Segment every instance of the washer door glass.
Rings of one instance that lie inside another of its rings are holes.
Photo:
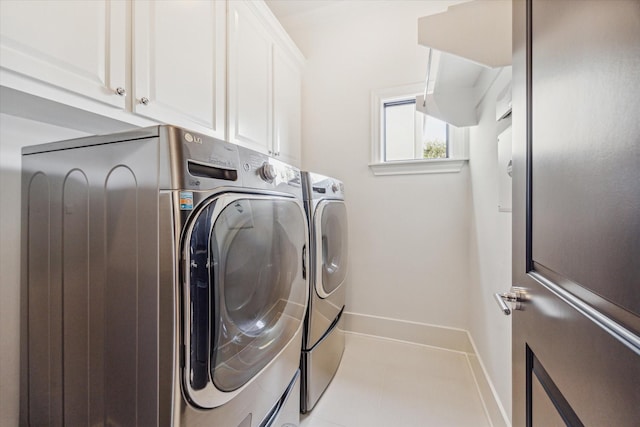
[[[225,391],[233,391],[245,384],[272,360],[291,340],[301,324],[307,295],[305,280],[302,271],[302,261],[305,238],[305,220],[299,204],[292,200],[267,198],[263,199],[239,199],[232,202],[221,211],[212,228],[210,243],[210,269],[214,285],[214,336],[211,360],[211,374],[216,388]]]
[[[348,260],[347,221],[347,214],[344,202],[340,201],[324,201],[318,208],[319,221],[315,223],[317,241],[316,248],[318,255],[319,269],[316,283],[322,285],[316,289],[321,297],[327,297],[343,283],[346,277]]]

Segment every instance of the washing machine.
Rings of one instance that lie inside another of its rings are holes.
[[[23,236],[21,425],[217,426],[222,427],[298,427],[300,387],[299,359],[308,291],[308,229],[304,207],[300,170],[254,151],[172,126],[160,126],[105,136],[98,136],[23,148]]]
[[[332,380],[339,366],[345,346],[345,340],[343,322],[347,276],[348,258],[348,245],[347,212],[344,197],[344,184],[339,180],[314,173],[302,172],[303,191],[310,236],[310,288],[308,305],[304,323],[303,348],[301,359],[301,412],[305,413],[312,410]]]

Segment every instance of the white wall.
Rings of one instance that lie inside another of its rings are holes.
[[[0,201],[0,298],[0,426],[18,426],[19,394],[19,345],[20,267],[21,197],[21,147],[35,144],[87,135],[86,133],[0,113]]]
[[[503,126],[496,123],[495,113],[496,97],[511,78],[510,67],[503,70],[481,105],[482,114],[478,126],[470,128],[471,219],[470,248],[469,254],[470,270],[469,294],[471,302],[469,309],[469,330],[476,347],[477,353],[483,362],[504,407],[505,413],[511,415],[511,319],[502,314],[493,298],[494,292],[506,292],[511,285],[511,212],[498,212],[498,174],[507,172],[498,170],[497,137]]]
[[[303,83],[303,168],[336,177],[344,181],[349,215],[350,265],[347,311],[466,329],[466,317],[468,272],[469,178],[467,166],[460,173],[375,177],[367,166],[370,160],[370,102],[372,90],[423,82],[426,69],[427,49],[417,45],[417,17],[444,10],[450,2],[426,1],[378,1],[362,3],[345,1],[343,8],[325,8],[308,20],[302,15],[283,23],[307,58]]]

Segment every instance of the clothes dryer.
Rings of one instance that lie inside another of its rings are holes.
[[[348,243],[347,212],[344,197],[344,185],[339,180],[310,172],[302,172],[302,177],[305,205],[310,235],[310,283],[309,302],[304,324],[303,347],[301,362],[301,412],[306,413],[313,408],[333,378],[339,366],[345,346],[345,341],[342,316],[345,306],[346,281],[348,262]]]
[[[23,254],[23,355],[21,425],[99,425],[265,427],[297,426],[299,422],[299,359],[308,288],[306,273],[308,229],[304,210],[300,171],[279,161],[232,144],[170,126],[161,126],[113,135],[92,137],[23,148],[24,249]]]

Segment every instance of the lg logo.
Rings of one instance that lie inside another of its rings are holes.
[[[201,137],[195,136],[189,133],[185,133],[184,136],[185,140],[188,142],[194,142],[200,144],[202,144],[202,140]]]

